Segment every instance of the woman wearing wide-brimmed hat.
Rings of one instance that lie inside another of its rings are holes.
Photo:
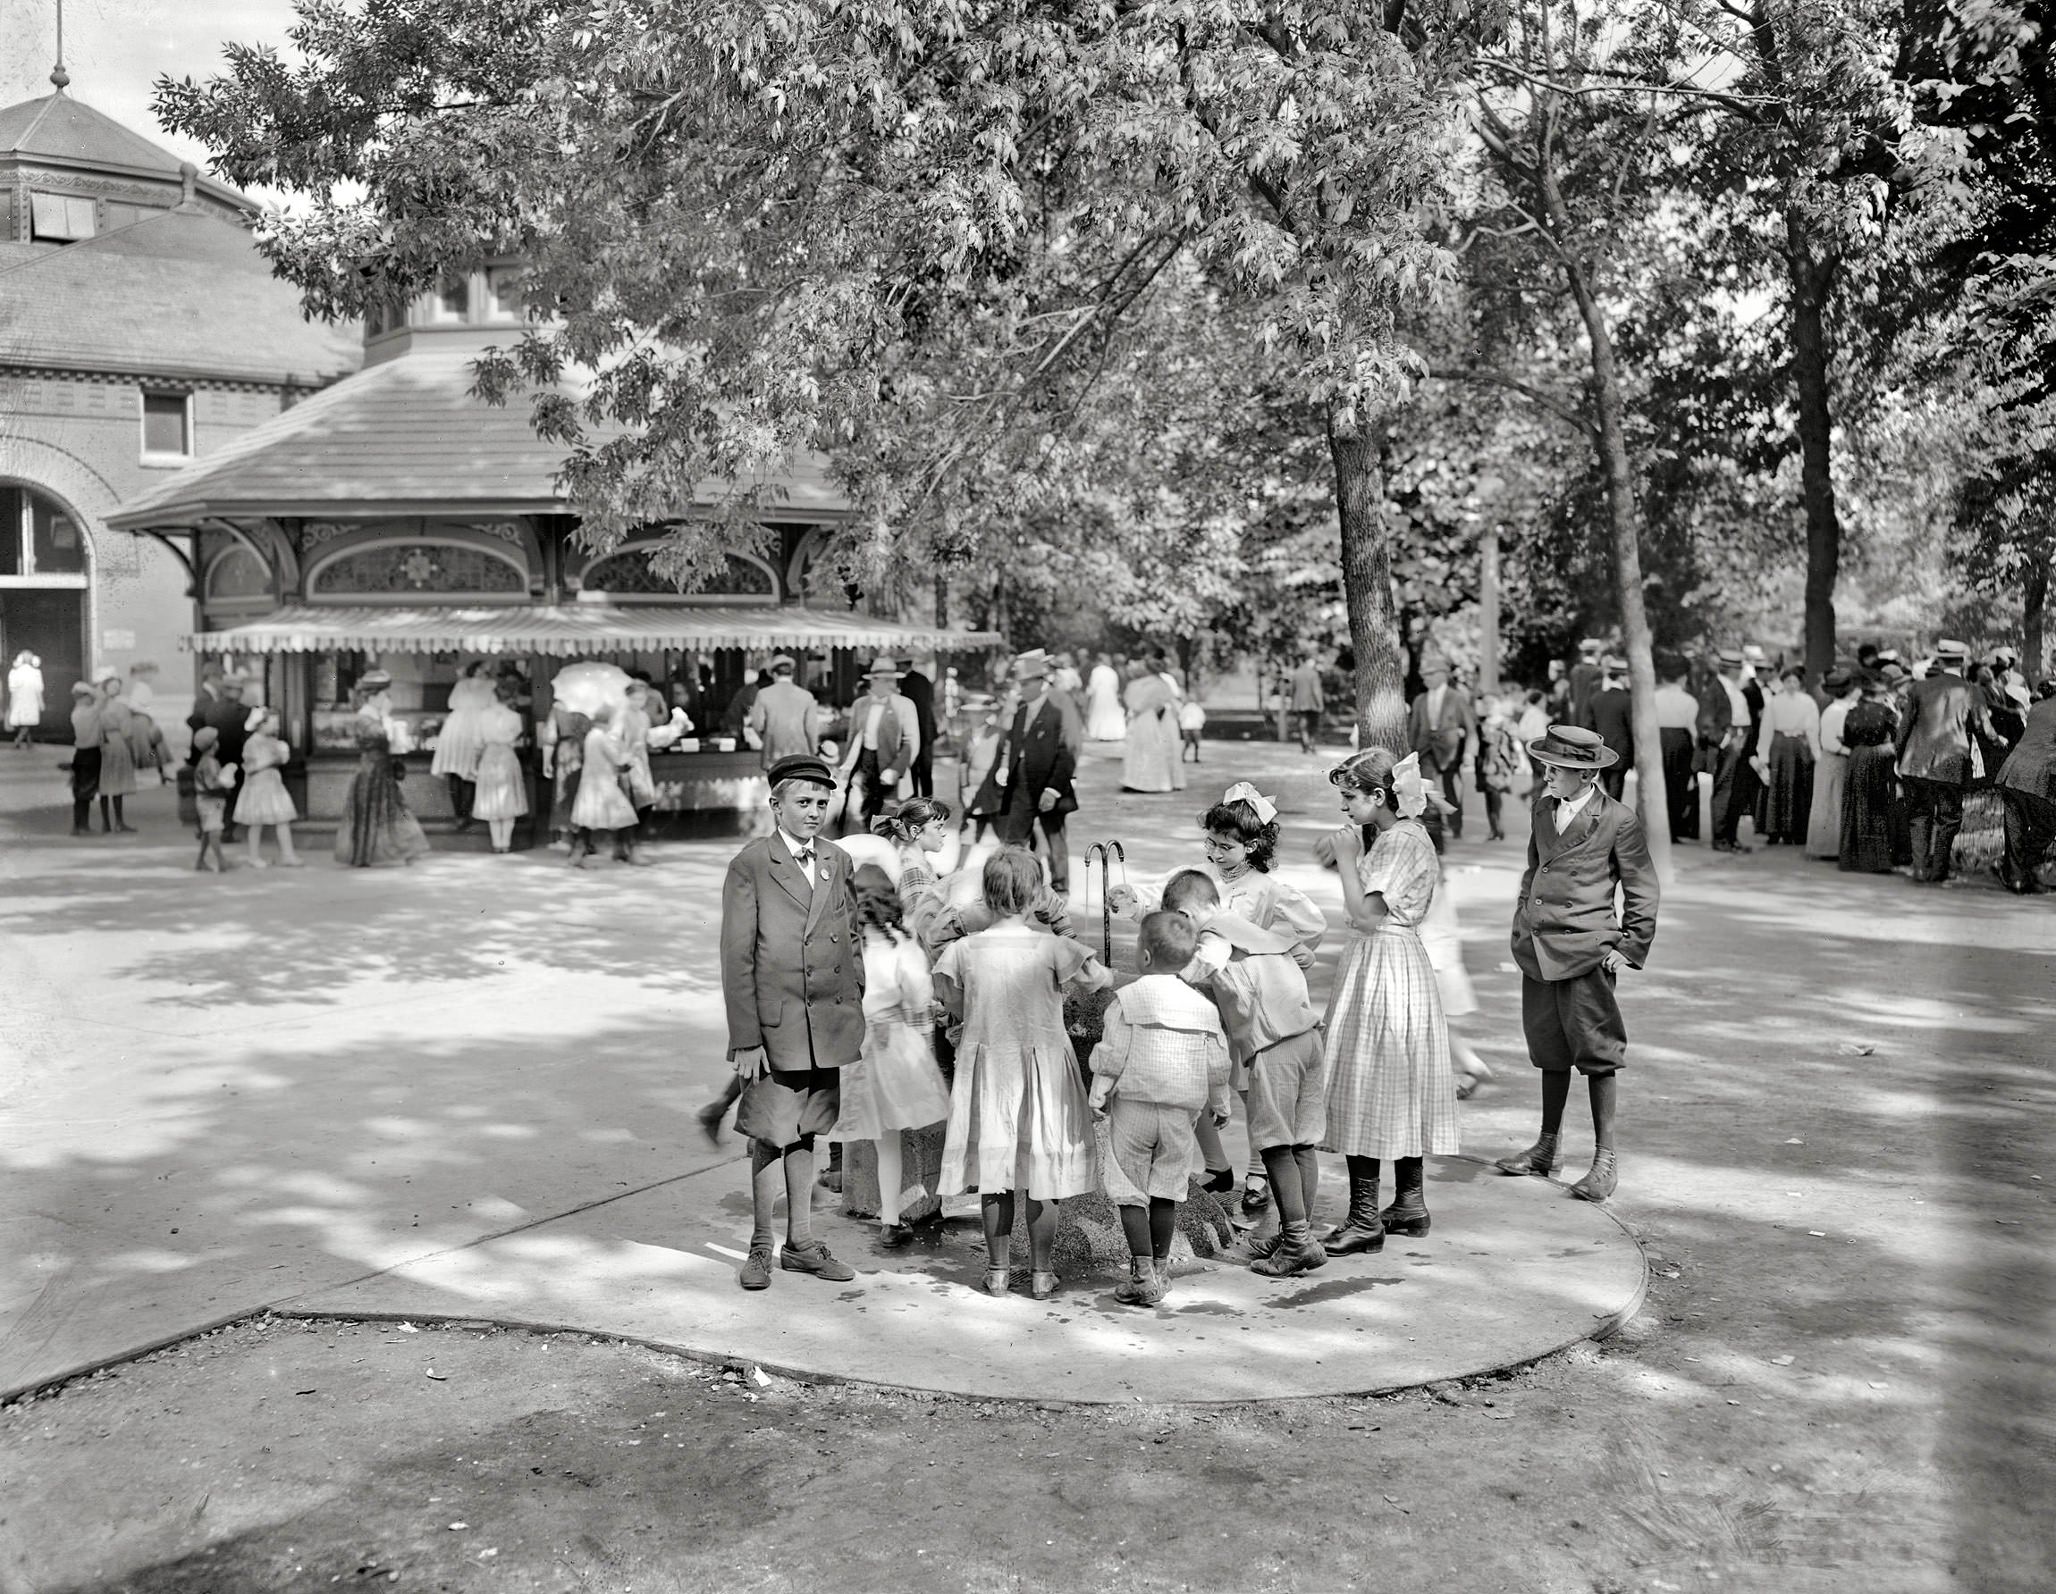
[[[1529,746],[1530,759],[1546,771],[1545,794],[1534,807],[1528,859],[1515,912],[1511,945],[1522,974],[1523,1025],[1532,1063],[1542,1071],[1542,1129],[1535,1145],[1496,1164],[1502,1173],[1547,1176],[1556,1168],[1572,1070],[1587,1075],[1595,1135],[1593,1168],[1571,1188],[1573,1196],[1597,1202],[1613,1194],[1617,1178],[1613,1130],[1617,1073],[1626,1061],[1626,1030],[1614,988],[1619,966],[1643,967],[1655,935],[1660,890],[1638,819],[1629,808],[1600,790],[1597,777],[1617,758],[1594,731],[1557,724]]]

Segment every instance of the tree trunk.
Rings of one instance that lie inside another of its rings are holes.
[[[1792,352],[1807,543],[1807,565],[1804,600],[1804,660],[1811,681],[1817,683],[1832,666],[1836,653],[1834,595],[1839,572],[1840,530],[1831,469],[1832,422],[1825,307],[1838,264],[1835,256],[1817,257],[1804,218],[1796,210],[1787,212],[1788,260],[1793,302]]]
[[[946,569],[938,567],[933,578],[935,629],[944,630],[949,627],[949,575]]]
[[[1341,560],[1355,670],[1356,715],[1360,747],[1383,746],[1402,756],[1405,751],[1406,707],[1403,695],[1382,474],[1370,417],[1331,403],[1327,425],[1340,530]]]
[[[1624,648],[1629,662],[1634,768],[1637,779],[1638,807],[1652,864],[1661,882],[1672,880],[1667,800],[1656,711],[1652,637],[1644,600],[1637,509],[1625,440],[1623,402],[1606,311],[1599,301],[1586,260],[1566,249],[1562,256],[1567,283],[1588,336],[1601,464],[1605,473],[1616,590]],[[1558,240],[1567,246],[1576,235],[1545,149],[1536,177],[1546,217]]]
[[[2047,678],[2050,668],[2046,647],[2046,608],[2051,568],[2051,550],[2045,546],[2041,558],[2030,560],[2023,584],[2023,630],[2022,669],[2031,689]]]

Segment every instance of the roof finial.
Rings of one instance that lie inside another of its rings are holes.
[[[48,79],[60,93],[67,87],[70,81],[70,76],[63,63],[63,0],[55,0],[56,18],[56,63]]]

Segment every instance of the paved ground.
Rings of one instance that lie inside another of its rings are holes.
[[[1621,1336],[1511,1378],[1384,1400],[1054,1412],[732,1380],[649,1353],[546,1337],[393,1328],[233,1329],[0,1415],[0,1586],[270,1589],[384,1574],[451,1588],[896,1587],[1318,1588],[1427,1582],[1479,1590],[2044,1590],[2049,1582],[2056,1284],[2047,1256],[2051,1035],[2056,1032],[2056,919],[2045,903],[1848,876],[1775,852],[1722,863],[1688,853],[1667,902],[1654,966],[1626,987],[1636,1057],[1625,1087],[1623,1217],[1654,1255],[1649,1305]],[[9,1064],[0,1173],[7,1271],[10,1385],[85,1349],[134,1342],[127,1325],[177,1299],[215,1310],[307,1293],[713,1162],[668,1128],[710,1087],[703,978],[675,926],[711,884],[714,853],[681,848],[638,878],[439,857],[408,877],[310,871],[201,881],[146,837],[73,851],[43,821],[5,855]],[[1485,1153],[1526,1141],[1533,1113],[1499,941],[1517,857],[1470,841],[1451,857],[1485,1007],[1478,1033],[1504,1077],[1466,1111],[1467,1144]],[[1107,829],[1172,837],[1188,826],[1199,799],[1092,800]],[[1313,784],[1287,780],[1297,846],[1311,834]]]
[[[822,1232],[862,1273],[833,1303],[796,1277],[759,1296],[734,1287],[749,1221],[739,1148],[710,1149],[684,1111],[717,1088],[724,1045],[711,947],[719,875],[733,842],[659,847],[654,867],[571,875],[556,854],[447,854],[402,871],[348,872],[317,856],[305,868],[197,876],[155,793],[137,803],[141,835],[83,845],[33,834],[18,852],[7,918],[21,1002],[7,1023],[30,1068],[12,1095],[4,1148],[10,1249],[30,1263],[0,1285],[0,1391],[25,1389],[255,1310],[480,1319],[608,1332],[701,1355],[757,1361],[782,1370],[977,1395],[1088,1400],[1255,1399],[1393,1388],[1526,1362],[1618,1324],[1642,1298],[1644,1262],[1620,1225],[1548,1184],[1490,1178],[1477,1160],[1452,1159],[1434,1169],[1432,1237],[1292,1283],[1263,1281],[1234,1259],[1201,1268],[1147,1324],[1110,1297],[1119,1274],[1075,1278],[1053,1303],[984,1297],[975,1215],[955,1220],[920,1250],[886,1254],[823,1193]],[[1122,816],[1138,878],[1164,872],[1189,847],[1196,797],[1158,800]],[[1276,1310],[1292,1310],[1292,1335],[1264,1333]],[[1080,925],[1097,921],[1080,875]],[[1314,867],[1299,867],[1309,889],[1331,891]]]

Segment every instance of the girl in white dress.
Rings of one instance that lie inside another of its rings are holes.
[[[1087,701],[1086,737],[1093,741],[1119,741],[1126,735],[1126,716],[1122,707],[1120,678],[1106,654],[1101,654],[1088,679],[1086,691]]]
[[[290,759],[290,749],[278,736],[279,722],[275,713],[262,705],[252,710],[246,722],[247,737],[243,752],[244,783],[234,809],[234,822],[247,828],[248,862],[253,869],[268,867],[261,853],[262,830],[265,825],[274,826],[282,867],[296,868],[303,865],[294,848],[291,825],[298,816],[279,771]]]
[[[1424,1157],[1455,1154],[1459,1148],[1447,1029],[1438,984],[1418,931],[1440,882],[1434,846],[1420,819],[1428,797],[1414,754],[1396,762],[1388,750],[1374,746],[1331,772],[1350,822],[1331,837],[1349,923],[1356,933],[1338,973],[1325,1023],[1330,1069],[1326,1149],[1344,1154],[1349,1169],[1350,1203],[1346,1222],[1323,1241],[1331,1256],[1381,1250],[1385,1233],[1425,1236],[1431,1223],[1424,1195]],[[1381,1212],[1377,1203],[1382,1160],[1394,1162],[1395,1201]],[[1361,827],[1373,826],[1377,839],[1365,855]]]
[[[998,1296],[1010,1290],[1010,1242],[1017,1191],[1026,1197],[1034,1297],[1046,1300],[1058,1286],[1052,1263],[1060,1199],[1087,1193],[1097,1185],[1094,1131],[1084,1085],[1063,1018],[1063,987],[1097,990],[1111,984],[1110,971],[1081,944],[1030,924],[1029,915],[1044,892],[1043,873],[1034,856],[1021,847],[1003,847],[986,860],[982,878],[984,902],[994,921],[989,928],[948,944],[934,967],[937,994],[960,1030],[940,1188],[944,1195],[978,1190],[987,1249],[986,1290]]]
[[[13,745],[17,748],[27,748],[43,713],[45,686],[39,658],[31,651],[25,650],[17,655],[9,672],[6,726],[14,732]]]
[[[841,1111],[831,1138],[844,1142],[871,1140],[876,1148],[882,1245],[900,1248],[912,1240],[912,1230],[900,1222],[904,1195],[902,1132],[943,1122],[950,1114],[951,1100],[936,1059],[933,1037],[934,987],[924,952],[902,924],[899,892],[885,871],[867,864],[856,871],[854,886],[863,941],[865,1037],[859,1061],[841,1070]]]
[[[518,690],[510,681],[498,689],[494,703],[481,713],[479,731],[481,751],[476,767],[472,814],[488,824],[493,851],[502,855],[510,850],[514,822],[529,812],[526,782],[516,747],[522,733],[522,719],[511,703]]]
[[[583,868],[596,849],[594,832],[612,832],[615,860],[623,862],[640,862],[632,852],[637,816],[621,786],[628,753],[616,731],[617,710],[613,704],[601,703],[594,708],[592,728],[586,733],[577,794],[571,810],[572,839],[569,865]]]

